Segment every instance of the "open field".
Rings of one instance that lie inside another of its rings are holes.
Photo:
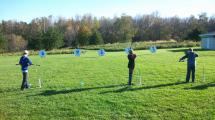
[[[108,120],[117,119],[167,119],[172,120],[191,119],[195,120],[198,119],[211,120],[215,119],[215,71],[215,51],[195,51],[200,55],[197,59],[196,79],[196,83],[184,83],[186,71],[186,62],[178,62],[179,58],[184,55],[184,49],[179,48],[177,49],[159,49],[156,54],[152,54],[147,50],[134,51],[137,55],[136,64],[133,81],[134,85],[130,87],[127,86],[128,73],[127,64],[127,55],[123,52],[107,52],[105,57],[99,57],[96,51],[88,51],[80,57],[76,57],[70,54],[50,55],[43,59],[38,56],[30,56],[33,63],[42,65],[40,67],[34,66],[30,67],[29,74],[29,81],[32,85],[31,89],[23,91],[19,91],[22,77],[20,67],[15,65],[19,60],[19,56],[0,56],[0,119],[22,120],[27,119],[33,120],[52,119],[103,119]],[[138,72],[141,76],[143,85],[138,85]],[[38,81],[39,77],[42,81],[42,88],[38,88]],[[205,68],[205,80],[203,80],[203,65]]]

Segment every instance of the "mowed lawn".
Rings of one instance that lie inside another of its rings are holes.
[[[29,67],[29,81],[32,85],[31,89],[21,91],[20,88],[22,77],[20,66],[14,66],[19,60],[20,56],[0,56],[0,119],[22,120],[26,119],[35,120],[58,119],[56,120],[70,119],[93,120],[91,119],[112,120],[135,119],[165,119],[174,120],[191,119],[195,120],[199,119],[210,120],[215,120],[215,51],[196,51],[200,55],[197,59],[196,79],[196,83],[184,83],[186,72],[186,62],[178,62],[179,58],[184,55],[184,49],[159,49],[156,54],[152,54],[148,50],[134,51],[137,55],[136,64],[133,80],[133,86],[129,87],[126,85],[128,80],[127,55],[123,52],[107,52],[106,56],[100,57],[97,55],[97,51],[88,51],[80,57],[76,57],[68,54],[62,55],[47,55],[46,59],[38,56],[30,56],[33,63],[42,65],[40,67],[36,66]],[[38,79],[42,80],[42,88],[38,88]],[[142,79],[142,85],[139,85],[139,74]],[[203,78],[203,66],[205,69],[205,81]]]

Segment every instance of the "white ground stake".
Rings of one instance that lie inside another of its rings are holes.
[[[41,82],[41,78],[39,77],[38,76],[38,71],[36,67],[36,72],[38,80],[38,87],[41,88],[42,86]],[[39,76],[40,76],[40,75],[39,74]]]
[[[80,82],[80,86],[82,89],[84,85],[84,81],[82,79]]]
[[[42,87],[41,83],[41,79],[39,77],[38,81],[38,85],[40,89]]]
[[[136,78],[137,80],[137,85],[141,86],[142,84],[142,77],[140,71],[140,69],[138,69],[138,73]]]
[[[205,64],[203,64],[203,68],[202,75],[202,81],[205,82]]]
[[[138,81],[138,85],[141,86],[142,84],[142,76],[137,76]]]

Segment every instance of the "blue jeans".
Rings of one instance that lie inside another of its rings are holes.
[[[186,82],[189,82],[190,78],[190,74],[192,73],[192,82],[196,81],[195,80],[195,65],[193,66],[187,66],[187,73],[186,78]]]
[[[133,72],[134,69],[133,68],[129,68],[129,78],[128,85],[131,85]]]
[[[28,72],[23,72],[23,78],[21,88],[21,90],[24,90],[25,88],[29,88],[28,79]]]

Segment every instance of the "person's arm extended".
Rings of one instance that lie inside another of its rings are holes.
[[[28,59],[28,65],[34,65],[29,58]]]
[[[21,57],[18,64],[15,65],[21,65],[22,63],[22,57]]]
[[[180,58],[179,61],[180,62],[184,60],[184,59],[188,57],[188,54],[186,54],[186,55]]]

